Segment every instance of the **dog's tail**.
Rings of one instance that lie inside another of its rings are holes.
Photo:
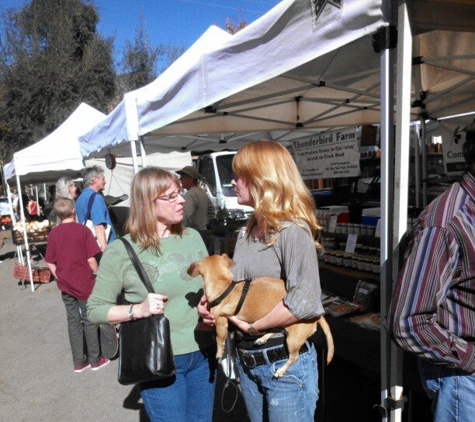
[[[318,319],[318,323],[321,327],[325,335],[327,346],[327,359],[326,361],[327,365],[332,361],[334,354],[334,343],[332,334],[329,325],[323,315]]]

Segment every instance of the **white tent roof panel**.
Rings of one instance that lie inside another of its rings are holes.
[[[13,161],[14,168],[14,172],[10,171],[10,175],[16,174],[20,176],[23,182],[42,182],[55,181],[60,177],[67,175],[77,175],[84,168],[83,159],[80,151],[78,138],[105,117],[105,115],[87,104],[81,103],[78,107],[56,130],[38,142],[22,150],[15,153]]]

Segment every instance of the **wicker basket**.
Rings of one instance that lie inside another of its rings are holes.
[[[49,269],[44,267],[32,267],[33,282],[42,283],[49,283],[51,280],[51,273]],[[30,281],[30,278],[27,265],[23,265],[18,262],[14,263],[13,278]]]

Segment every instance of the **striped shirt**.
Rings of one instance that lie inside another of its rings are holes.
[[[390,332],[397,343],[404,349],[433,362],[475,373],[475,176],[467,172],[461,181],[455,183],[445,192],[428,205],[419,217],[414,227],[403,267],[398,280],[389,311],[387,324]]]

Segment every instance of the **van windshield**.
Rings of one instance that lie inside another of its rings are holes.
[[[235,154],[230,154],[228,155],[221,155],[216,157],[216,163],[223,194],[224,196],[229,197],[234,197],[236,196],[234,188],[231,184],[231,180],[233,179],[234,175],[232,169],[232,160]]]

